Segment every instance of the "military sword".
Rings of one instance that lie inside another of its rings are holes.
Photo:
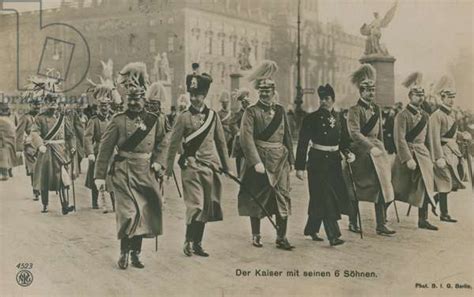
[[[350,180],[351,180],[352,188],[355,200],[358,202],[357,194],[356,190],[356,186],[354,181],[352,169],[350,163],[349,163],[346,158],[346,163],[348,167]],[[358,206],[357,206],[356,210],[357,212],[358,222],[359,220],[360,234],[362,240],[363,238],[363,232],[361,220],[360,210]]]
[[[243,189],[259,207],[263,212],[275,229],[277,231],[279,231],[279,228],[273,220],[268,212],[263,205],[262,205],[251,191],[242,185],[242,183],[239,178],[231,174],[226,170],[222,168],[216,168],[213,165],[203,161],[196,158],[196,162],[205,166],[209,168],[214,172],[220,174],[224,174],[234,181],[238,184],[240,185],[241,189]]]

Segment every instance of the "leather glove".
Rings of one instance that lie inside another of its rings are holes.
[[[296,176],[298,179],[303,181],[305,176],[305,172],[302,170],[297,170],[296,172]]]
[[[105,182],[106,184],[105,180],[101,179],[95,179],[94,182],[95,184],[97,189],[100,190],[105,189]]]
[[[264,163],[257,163],[254,167],[256,172],[262,174],[266,173],[265,172],[265,168],[263,164]]]
[[[347,156],[347,162],[349,163],[353,163],[356,159],[356,158],[355,154],[351,153],[348,153]]]
[[[45,145],[41,145],[39,148],[39,151],[42,153],[46,153],[47,149]]]
[[[382,155],[383,152],[377,147],[373,147],[372,149],[371,147],[370,154],[375,157]]]
[[[411,170],[415,170],[417,167],[417,166],[416,162],[412,159],[410,159],[410,160],[406,162],[407,167]]]
[[[442,169],[446,167],[446,160],[443,158],[438,158],[440,159],[436,160],[436,165],[437,167]]]
[[[164,173],[164,167],[160,164],[156,162],[153,162],[151,166],[154,171],[155,171],[158,176],[162,176]]]
[[[90,154],[88,157],[89,161],[94,162],[95,162],[96,159],[94,154]]]

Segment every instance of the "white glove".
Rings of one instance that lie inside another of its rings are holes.
[[[383,152],[378,147],[374,147],[370,150],[370,154],[375,157],[382,155]]]
[[[20,151],[18,152],[16,152],[16,156],[19,160],[22,156],[22,152]]]
[[[105,189],[105,185],[106,181],[102,179],[95,179],[94,182],[96,186],[96,187],[98,190]]]
[[[39,148],[39,150],[41,153],[45,153],[47,150],[46,146],[45,145],[41,145]]]
[[[305,171],[301,170],[297,170],[296,172],[296,176],[298,179],[303,181],[305,176]]]
[[[153,162],[151,166],[154,171],[160,176],[163,175],[164,171],[164,167],[160,164],[156,162]]]
[[[471,141],[472,139],[472,137],[470,133],[469,132],[465,132],[462,134],[462,138],[467,141]]]
[[[265,168],[263,164],[264,163],[259,163],[254,166],[256,172],[259,173],[264,174],[265,172]]]
[[[348,153],[347,156],[347,162],[349,163],[353,163],[356,159],[356,158],[355,154],[351,153]]]
[[[410,160],[406,162],[407,167],[411,170],[415,170],[417,167],[417,166],[416,162],[412,159],[410,159]]]
[[[96,159],[94,154],[92,154],[88,155],[88,157],[89,161],[94,162],[95,162]]]
[[[446,167],[446,160],[443,158],[438,158],[440,159],[436,160],[436,165],[437,167],[442,169]]]

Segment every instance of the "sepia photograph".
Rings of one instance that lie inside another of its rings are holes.
[[[333,296],[337,297],[474,296],[474,161],[474,0],[0,0],[0,295],[7,297],[51,296],[288,297]]]

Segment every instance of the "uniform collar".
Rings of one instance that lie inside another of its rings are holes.
[[[141,116],[146,112],[143,110],[139,112],[133,112],[127,109],[125,112],[125,113],[129,118],[133,120],[139,116]]]
[[[450,115],[451,111],[451,108],[445,105],[446,104],[441,104],[439,107],[441,111],[442,111],[448,115]]]
[[[373,104],[372,103],[367,101],[362,98],[359,98],[358,102],[358,106],[359,105],[365,108],[365,109],[369,109],[371,108]]]
[[[417,115],[419,113],[419,109],[415,106],[411,104],[408,104],[407,106],[407,110],[409,110],[413,115]]]
[[[205,112],[207,108],[207,107],[204,103],[203,106],[199,109],[198,109],[192,105],[190,106],[188,110],[194,115],[202,113],[206,113]]]
[[[264,101],[258,100],[256,105],[263,109],[265,111],[269,111],[271,109],[275,109],[275,103],[271,103],[269,104],[262,102]]]

